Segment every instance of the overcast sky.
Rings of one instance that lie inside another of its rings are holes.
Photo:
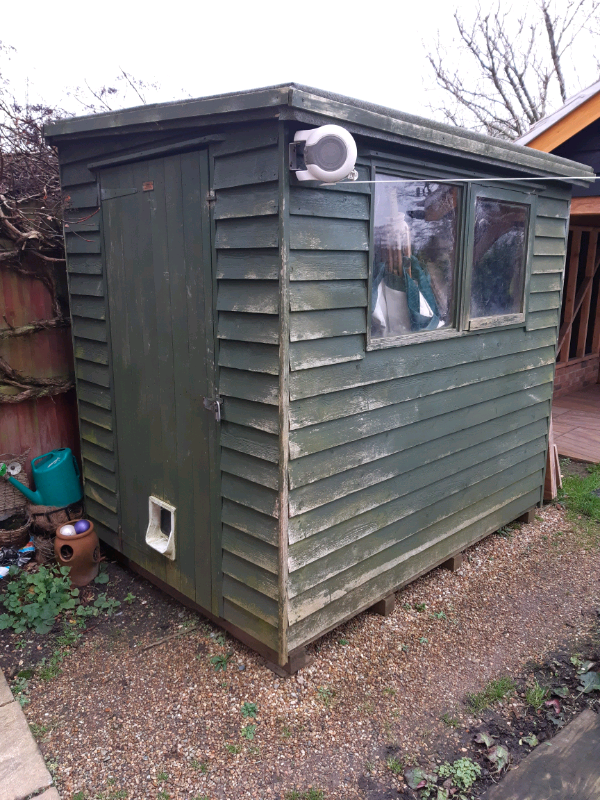
[[[368,0],[360,3],[337,0],[296,0],[292,2],[223,0],[202,3],[171,0],[140,2],[108,0],[74,3],[51,3],[46,0],[30,0],[26,3],[2,3],[0,41],[17,49],[8,64],[2,63],[2,76],[9,79],[20,98],[27,82],[30,100],[42,99],[49,104],[65,103],[71,112],[86,113],[73,97],[65,101],[65,90],[87,82],[94,88],[113,83],[121,68],[146,82],[158,82],[160,89],[146,93],[148,102],[182,99],[294,81],[426,116],[434,115],[428,106],[439,101],[425,58],[428,43],[434,42],[438,28],[452,51],[454,4],[445,0]],[[460,0],[459,8],[470,17],[477,0]],[[130,93],[125,105],[137,105],[140,101]]]

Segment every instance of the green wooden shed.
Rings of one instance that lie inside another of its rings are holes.
[[[270,659],[293,671],[302,664],[305,645],[536,505],[542,498],[571,183],[586,184],[591,170],[562,158],[293,83],[264,89],[57,121],[46,129],[48,140],[58,148],[68,210],[65,223],[86,505],[101,537],[157,583],[194,605]],[[295,133],[327,124],[341,125],[357,142],[357,179],[330,185],[299,181],[288,160]]]

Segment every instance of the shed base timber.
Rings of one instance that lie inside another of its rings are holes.
[[[516,521],[522,523],[526,524],[530,524],[534,522],[537,511],[537,506],[534,506],[518,517],[517,517]]]
[[[441,567],[450,571],[455,572],[460,569],[463,563],[463,556],[462,552],[461,552],[444,561],[441,565]]]
[[[390,615],[394,611],[395,605],[395,593],[391,593],[376,603],[371,607],[370,611],[376,614],[386,617]]]

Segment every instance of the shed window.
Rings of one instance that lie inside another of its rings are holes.
[[[375,188],[374,231],[374,251],[371,298],[371,339],[395,337],[452,327],[454,323],[455,271],[457,250],[459,203],[460,192],[457,186],[419,181],[400,182],[397,177],[377,173]]]
[[[470,328],[479,327],[486,319],[491,324],[498,324],[503,317],[507,323],[522,315],[524,310],[524,292],[526,271],[529,216],[529,205],[494,198],[478,196],[475,203],[472,268],[470,296]]]

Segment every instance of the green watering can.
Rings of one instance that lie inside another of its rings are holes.
[[[7,480],[27,497],[32,504],[57,507],[65,507],[82,500],[82,492],[79,469],[75,458],[70,448],[64,448],[51,451],[32,460],[31,464],[36,490],[32,491],[6,472],[6,466],[1,464],[0,474],[4,474]]]

